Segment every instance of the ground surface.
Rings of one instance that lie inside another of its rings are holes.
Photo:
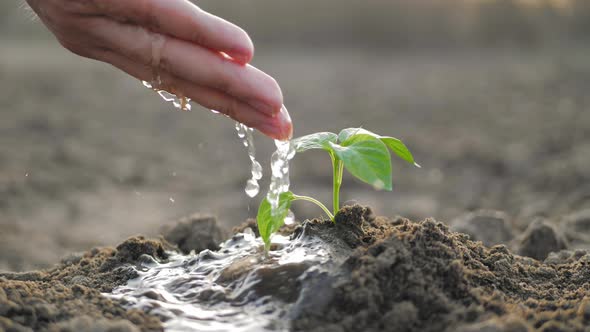
[[[298,135],[357,126],[403,139],[423,167],[418,170],[394,159],[394,191],[379,193],[347,176],[342,189],[342,198],[372,206],[375,213],[392,219],[364,217],[362,227],[354,222],[340,230],[356,250],[342,268],[352,277],[332,290],[331,304],[294,320],[294,328],[338,331],[382,329],[488,331],[584,331],[590,324],[588,251],[590,244],[590,69],[588,48],[564,46],[544,49],[444,50],[403,51],[376,47],[390,38],[377,19],[351,41],[349,35],[332,44],[318,43],[358,14],[354,6],[348,9],[351,16],[335,15],[340,26],[325,23],[332,8],[290,15],[288,21],[276,14],[266,20],[258,19],[260,10],[245,2],[241,11],[217,2],[225,17],[235,18],[252,32],[257,45],[255,64],[279,80]],[[137,239],[112,249],[90,249],[96,246],[115,246],[134,234],[156,235],[192,213],[213,214],[226,230],[255,215],[260,197],[250,199],[242,192],[250,168],[247,153],[236,137],[232,122],[197,107],[192,113],[177,113],[137,82],[107,66],[71,55],[52,42],[39,26],[23,20],[23,11],[15,11],[13,3],[1,4],[0,95],[0,329],[85,330],[88,326],[125,331],[160,330],[160,321],[99,295],[133,276],[130,266],[144,253],[163,259],[162,244]],[[330,202],[331,171],[328,157],[318,152],[298,155],[292,164],[293,191]],[[190,217],[173,237],[184,251],[214,247],[225,232],[193,229]],[[272,141],[257,135],[257,150],[267,176]],[[293,207],[299,220],[316,217],[321,211],[300,202]],[[299,32],[288,40],[289,47],[263,43],[283,38],[286,31]],[[296,42],[322,27],[319,37]],[[446,225],[484,243],[471,242],[463,234],[450,232]],[[380,38],[369,40],[370,31],[384,31]],[[392,21],[386,14],[381,20]]]
[[[412,53],[366,49],[291,49],[260,45],[255,64],[274,75],[281,84],[295,125],[295,135],[358,126],[404,139],[424,168],[416,169],[394,159],[394,189],[392,193],[378,192],[348,177],[342,188],[343,199],[372,205],[378,214],[407,216],[417,220],[432,216],[448,224],[468,211],[485,208],[504,211],[514,230],[521,231],[537,216],[545,216],[555,223],[590,206],[590,97],[587,92],[590,76],[586,49],[519,51],[420,52]],[[238,141],[231,122],[199,108],[190,113],[175,112],[137,82],[106,66],[70,55],[55,44],[11,42],[0,53],[0,269],[17,271],[50,266],[66,254],[100,245],[113,245],[134,234],[156,235],[161,226],[193,212],[216,214],[223,225],[230,227],[254,215],[260,197],[248,200],[243,191],[249,168],[247,153]],[[329,203],[331,175],[328,157],[319,153],[299,154],[292,164],[293,191],[316,196]],[[267,174],[272,141],[257,135],[258,154]],[[315,217],[320,211],[303,203],[294,206],[298,218]]]
[[[350,252],[344,262],[330,264],[330,273],[315,271],[314,278],[304,275],[308,262],[287,264],[258,263],[277,273],[259,274],[248,264],[227,265],[226,270],[232,278],[224,279],[225,270],[215,282],[220,285],[240,279],[236,282],[249,290],[248,302],[264,296],[267,301],[283,301],[291,304],[289,324],[293,331],[501,331],[509,332],[546,331],[586,331],[590,325],[590,303],[587,298],[590,287],[590,250],[558,251],[542,261],[514,254],[504,245],[487,247],[463,234],[450,231],[447,226],[433,219],[416,222],[403,218],[376,217],[370,209],[357,205],[340,211],[335,222],[315,220],[283,228],[283,233],[322,239],[325,249]],[[137,269],[145,268],[141,262],[165,261],[172,244],[135,237],[127,240],[115,248],[94,249],[83,254],[70,256],[52,269],[25,273],[0,273],[0,329],[11,331],[47,330],[52,331],[104,330],[113,331],[159,331],[161,327],[156,308],[148,315],[136,309],[125,309],[125,301],[105,298],[99,291],[108,292],[138,275]],[[201,231],[217,229],[214,220],[208,218],[190,221],[193,234],[202,234],[190,241],[194,248],[202,248],[208,240]],[[543,241],[532,245],[523,240],[515,250],[525,247],[539,250],[547,247],[547,233]],[[142,296],[155,299],[161,296],[157,290],[146,290]],[[484,236],[488,230],[479,230],[474,236]],[[187,220],[178,227],[186,230]],[[250,259],[263,254],[254,252]],[[261,280],[267,281],[259,288]]]

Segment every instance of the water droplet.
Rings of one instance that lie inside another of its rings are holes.
[[[246,135],[246,132],[245,125],[242,124],[236,121],[235,128],[237,132],[238,137],[243,139]]]
[[[374,189],[379,190],[383,190],[385,187],[385,183],[382,181],[378,179],[374,181],[372,185],[373,185]]]
[[[190,105],[190,99],[185,97],[180,97],[176,98],[172,101],[175,108],[177,108],[183,111],[189,111],[192,109],[192,105]]]
[[[176,96],[173,94],[163,90],[158,90],[157,92],[160,96],[163,99],[168,102],[172,102],[175,101]]]
[[[255,160],[252,160],[252,177],[257,180],[260,180],[262,177],[262,167],[260,163]]]
[[[246,184],[245,190],[246,194],[250,197],[254,197],[258,194],[259,190],[259,185],[256,179],[249,179]]]
[[[179,96],[164,90],[158,88],[161,86],[161,80],[159,76],[154,79],[151,83],[146,81],[142,81],[142,84],[146,87],[157,92],[160,97],[167,102],[171,102],[175,108],[185,111],[189,111],[192,109],[192,105],[190,103],[190,98],[178,95]]]

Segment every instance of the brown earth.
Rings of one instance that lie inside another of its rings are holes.
[[[307,303],[293,320],[292,329],[306,331],[524,331],[586,331],[590,326],[590,255],[585,250],[553,252],[545,261],[515,255],[504,245],[489,247],[471,240],[466,234],[451,232],[447,226],[430,218],[418,223],[404,218],[375,217],[371,209],[356,205],[340,210],[335,223],[318,219],[283,229],[284,233],[300,233],[304,228],[307,236],[320,236],[329,247],[342,243],[356,251],[338,268],[345,278],[326,286],[320,296],[306,299]],[[63,331],[83,330],[98,322],[105,330],[114,329],[118,331],[161,330],[158,319],[136,310],[125,310],[120,302],[105,298],[100,292],[107,292],[137,275],[132,267],[147,254],[162,262],[167,257],[165,249],[174,249],[168,242],[146,240],[140,236],[124,242],[115,249],[109,248],[97,249],[65,259],[53,269],[24,273],[7,273],[0,275],[0,289],[1,327],[7,330],[22,331],[32,328],[36,330]],[[199,228],[217,229],[210,217],[192,218],[191,229],[200,234]],[[187,229],[187,219],[179,223],[179,229]],[[250,220],[243,227],[256,227]]]
[[[464,234],[451,232],[446,225],[431,219],[416,223],[403,218],[394,219],[366,217],[372,215],[357,205],[336,226],[325,222],[322,227],[339,228],[351,246],[358,248],[342,267],[350,272],[350,279],[335,286],[330,300],[300,315],[294,322],[294,330],[313,331],[510,331],[586,331],[590,326],[590,267],[590,256],[587,251],[563,252],[543,262],[512,254],[504,244],[486,248],[481,242],[473,242]]]
[[[86,253],[70,255],[52,269],[22,273],[0,273],[0,330],[13,331],[88,331],[162,331],[160,320],[135,309],[125,310],[119,301],[104,297],[100,292],[110,292],[114,287],[125,284],[128,279],[138,276],[136,272],[129,264],[136,262],[142,255],[149,255],[159,260],[165,260],[167,256],[164,249],[170,247],[167,243],[145,239],[141,237],[133,237],[114,248],[94,249]]]

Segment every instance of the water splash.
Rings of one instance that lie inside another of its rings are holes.
[[[190,103],[190,98],[180,95],[181,94],[176,95],[170,92],[161,89],[158,87],[162,86],[159,76],[152,80],[152,82],[142,81],[143,85],[148,88],[158,93],[161,98],[167,102],[171,102],[175,108],[179,109],[183,111],[189,111],[192,109],[192,105]]]
[[[254,143],[253,134],[253,129],[241,123],[236,122],[235,126],[237,133],[238,137],[241,139],[244,146],[247,147],[248,155],[251,161],[251,178],[247,181],[245,189],[246,194],[250,197],[255,197],[259,192],[260,187],[258,182],[262,177],[262,167],[255,157],[256,152]]]
[[[302,297],[311,292],[319,274],[327,274],[350,254],[331,250],[319,237],[306,236],[304,231],[293,239],[278,235],[273,238],[273,248],[268,259],[264,258],[261,239],[255,237],[251,229],[247,229],[220,245],[221,249],[217,251],[205,250],[198,254],[183,255],[173,252],[166,263],[156,262],[151,256],[143,255],[135,268],[139,276],[135,279],[105,295],[120,299],[126,307],[139,309],[160,318],[166,331],[289,331],[289,318],[296,314],[299,305],[309,301],[302,301]],[[282,285],[278,289],[268,285]]]
[[[295,221],[295,217],[294,213],[290,210],[289,210],[287,215],[284,220],[284,224],[286,225],[290,225],[294,223]]]

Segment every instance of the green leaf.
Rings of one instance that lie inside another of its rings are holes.
[[[329,132],[320,132],[300,137],[293,140],[293,143],[297,152],[301,152],[312,149],[319,149],[330,150],[329,142],[336,143],[338,138],[336,134]]]
[[[392,179],[391,175],[392,171],[390,154],[385,144],[379,139],[372,135],[366,134],[353,134],[340,144],[330,143],[336,157],[343,161],[344,167],[353,175],[362,181],[374,186],[376,189],[392,190]]]
[[[402,141],[396,138],[390,137],[386,137],[380,136],[380,140],[387,146],[397,155],[404,160],[418,167],[422,167],[416,163],[413,156],[409,150]]]
[[[409,150],[402,141],[394,137],[382,136],[369,131],[362,128],[348,128],[343,130],[339,133],[338,138],[339,142],[343,142],[353,136],[358,135],[370,135],[379,139],[397,155],[404,160],[418,167],[422,167],[416,163],[413,156]]]
[[[370,135],[374,137],[379,138],[379,135],[369,131],[362,128],[348,128],[341,130],[341,131],[338,135],[338,142],[342,143],[342,142],[346,141],[349,137],[359,134]]]
[[[293,198],[293,192],[285,192],[280,194],[278,207],[274,214],[272,212],[270,203],[265,196],[259,207],[257,217],[257,222],[260,234],[264,242],[267,250],[270,244],[270,236],[275,232],[283,225],[284,221],[288,214]]]

